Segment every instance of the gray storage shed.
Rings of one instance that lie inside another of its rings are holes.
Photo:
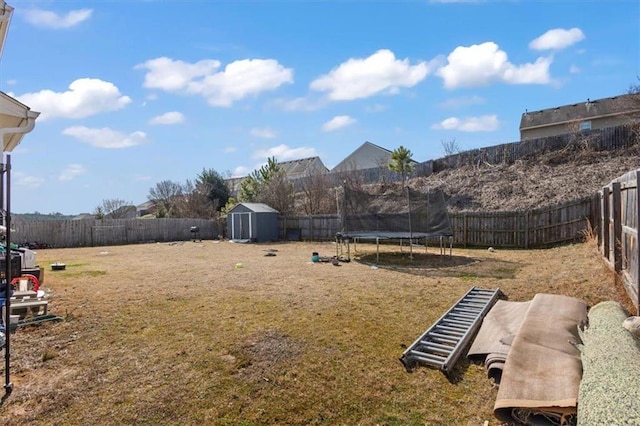
[[[278,240],[279,235],[278,222],[278,211],[265,204],[259,203],[240,203],[231,209],[227,217],[227,234],[230,240],[249,241],[262,242]]]

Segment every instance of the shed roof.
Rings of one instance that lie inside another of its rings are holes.
[[[231,213],[239,206],[243,206],[251,211],[255,213],[279,213],[278,211],[267,205],[263,203],[241,203],[237,205],[230,211]]]
[[[640,94],[626,94],[618,96],[594,100],[588,99],[584,102],[550,108],[532,112],[528,111],[522,114],[520,126],[520,130],[525,130],[540,127],[568,123],[574,121],[616,116],[640,112]]]

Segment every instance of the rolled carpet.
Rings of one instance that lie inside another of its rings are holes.
[[[640,348],[638,339],[622,326],[628,315],[618,302],[608,301],[599,303],[590,309],[588,316],[588,327],[580,332],[583,343],[582,349],[583,376],[579,387],[578,406],[578,425],[586,426],[597,425],[640,425]]]
[[[488,376],[499,383],[505,361],[515,335],[518,331],[530,306],[531,301],[521,302],[498,300],[483,319],[481,326],[467,354],[468,358],[473,361],[484,361]]]
[[[547,294],[536,294],[532,300],[528,311],[514,339],[506,359],[494,408],[494,414],[499,420],[509,423],[543,425],[576,424],[576,417],[578,393],[582,372],[580,354],[576,346],[580,341],[578,333],[578,325],[585,322],[587,317],[587,307],[585,302],[568,296]]]

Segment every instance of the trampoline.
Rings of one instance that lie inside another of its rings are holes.
[[[411,258],[412,254],[413,241],[424,239],[426,251],[429,239],[438,239],[440,247],[440,255],[446,254],[447,245],[451,256],[453,240],[453,236],[443,192],[439,190],[427,192],[420,192],[406,188],[398,189],[380,194],[370,194],[360,190],[344,187],[341,220],[341,230],[336,235],[337,251],[346,243],[347,251],[347,257],[350,258],[350,242],[357,244],[358,240],[376,240],[376,262],[379,263],[379,245],[381,240],[399,240],[402,248],[402,242],[408,240]]]

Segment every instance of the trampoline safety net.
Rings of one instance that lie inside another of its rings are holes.
[[[443,192],[439,190],[427,192],[419,192],[408,188],[398,189],[394,191],[389,190],[382,194],[370,194],[356,189],[345,187],[341,216],[341,235],[345,237],[375,238],[407,238],[453,236]]]

